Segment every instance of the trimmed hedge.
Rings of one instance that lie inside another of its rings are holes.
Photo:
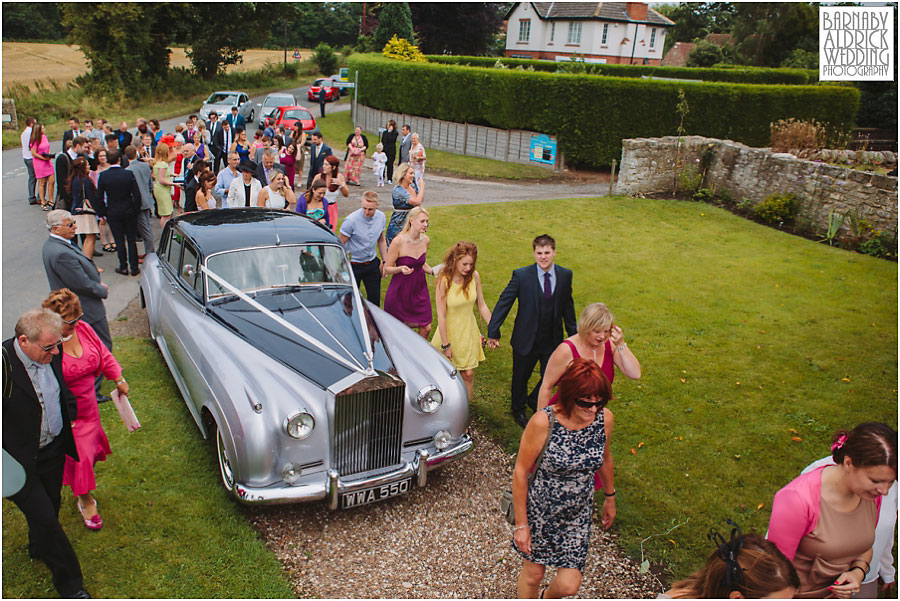
[[[818,82],[818,72],[813,70],[782,68],[765,68],[734,65],[723,65],[711,68],[585,63],[575,63],[579,68],[584,67],[586,74],[622,77],[661,77],[737,83],[801,85],[812,84]],[[498,60],[508,67],[532,68],[536,71],[559,73],[569,72],[564,69],[573,63],[560,63],[544,60],[465,56],[427,55],[426,58],[431,62],[493,68]]]
[[[815,119],[845,131],[850,130],[858,105],[858,90],[849,86],[788,86],[679,82],[480,68],[445,64],[401,62],[370,54],[354,54],[348,59],[350,70],[359,70],[359,102],[383,110],[507,129],[524,129],[555,135],[569,164],[596,167],[608,165],[621,156],[621,139],[677,135],[680,117],[676,110],[679,88],[684,90],[690,108],[684,123],[685,133],[738,141],[751,146],[768,146],[770,123],[784,118]]]

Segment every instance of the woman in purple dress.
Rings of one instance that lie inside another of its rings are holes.
[[[428,338],[432,319],[430,297],[425,274],[432,274],[432,268],[425,263],[429,239],[425,233],[428,227],[428,212],[420,206],[410,210],[406,223],[402,231],[392,240],[385,261],[384,272],[393,276],[387,289],[384,300],[384,310],[415,330],[424,338]]]

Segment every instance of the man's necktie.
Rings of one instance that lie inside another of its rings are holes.
[[[551,286],[550,277],[549,273],[544,273],[543,294],[546,300],[547,299],[551,298],[552,293],[551,292]]]

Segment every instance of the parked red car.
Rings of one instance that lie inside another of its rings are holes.
[[[326,78],[318,78],[309,87],[307,97],[308,97],[308,101],[318,103],[318,96],[320,88],[323,86],[325,87],[326,99],[327,102],[336,101],[340,99],[340,90],[334,83],[332,79]]]
[[[275,118],[275,126],[283,126],[288,133],[293,131],[297,121],[302,122],[302,126],[304,131],[309,134],[319,131],[317,127],[315,119],[308,109],[302,106],[295,105],[293,106],[284,106],[278,107],[273,115]]]

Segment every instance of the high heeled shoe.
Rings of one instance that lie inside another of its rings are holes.
[[[82,516],[86,528],[93,530],[99,530],[102,526],[102,520],[98,513],[90,518],[85,518],[80,499],[76,499],[77,507]],[[99,505],[95,498],[94,502],[96,511],[99,511]]]

